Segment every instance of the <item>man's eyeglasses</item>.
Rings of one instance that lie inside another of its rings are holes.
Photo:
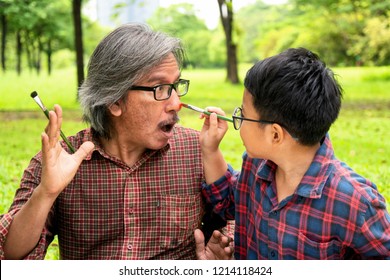
[[[284,127],[284,126],[276,122],[272,121],[264,120],[260,120],[250,119],[243,117],[242,110],[242,108],[240,107],[236,107],[234,111],[232,116],[233,120],[233,125],[236,130],[239,130],[244,120],[249,121],[263,123],[267,124],[271,124],[276,123]]]
[[[172,91],[174,88],[176,92],[179,97],[183,96],[188,93],[189,85],[190,80],[180,79],[178,81],[172,84],[163,84],[157,85],[153,87],[139,86],[133,86],[128,89],[131,90],[153,91],[154,97],[155,100],[160,101],[169,99],[171,95]]]

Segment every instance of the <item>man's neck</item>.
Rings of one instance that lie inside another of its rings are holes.
[[[134,145],[130,145],[124,141],[119,137],[114,137],[108,140],[100,137],[100,142],[105,152],[109,155],[117,158],[124,162],[128,166],[133,166],[142,156],[146,150],[144,147],[138,147]]]

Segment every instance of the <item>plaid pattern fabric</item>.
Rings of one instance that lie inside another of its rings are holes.
[[[276,165],[272,162],[259,159],[253,159],[244,154],[242,169],[240,174],[229,168],[226,175],[210,186],[204,186],[203,193],[215,205],[215,211],[229,219],[235,215],[235,259],[373,259],[390,258],[390,217],[387,211],[384,198],[379,194],[375,185],[354,172],[347,166],[335,158],[330,140],[327,136],[318,151],[313,161],[294,194],[278,203],[275,184],[275,177]]]
[[[52,240],[54,235],[58,235],[61,259],[195,259],[194,229],[200,227],[204,207],[201,192],[201,183],[203,179],[203,169],[201,161],[198,132],[177,126],[173,138],[165,148],[157,151],[147,151],[134,166],[128,166],[118,159],[108,156],[95,140],[95,150],[90,157],[83,161],[75,177],[57,199],[49,216],[39,244],[26,259],[42,259],[48,245]],[[12,217],[28,199],[40,181],[41,165],[41,153],[33,158],[23,176],[22,181],[9,212],[1,217],[0,224],[1,239],[0,244],[2,244]],[[77,148],[86,140],[92,140],[92,132],[87,129],[70,138],[73,145]]]

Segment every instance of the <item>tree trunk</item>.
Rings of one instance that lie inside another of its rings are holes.
[[[82,0],[73,0],[73,12],[75,43],[76,56],[77,72],[77,86],[79,87],[82,83],[84,79],[84,73],[83,52],[82,31],[81,9]],[[77,93],[77,97],[78,99],[78,95]]]
[[[218,0],[219,9],[221,20],[225,34],[226,42],[227,64],[227,80],[234,84],[240,83],[239,82],[238,74],[237,47],[233,40],[232,36],[233,30],[233,0]]]
[[[52,70],[52,51],[51,40],[49,37],[47,44],[47,53],[46,51],[47,57],[47,64],[48,74],[50,77]]]
[[[36,52],[37,52],[36,67],[37,74],[39,75],[41,71],[41,61],[42,47],[42,43],[40,38],[41,38],[39,34],[38,35],[38,39],[37,37],[38,44]]]
[[[30,72],[32,71],[34,67],[33,62],[33,49],[29,34],[29,31],[25,31],[24,34],[24,39],[25,37],[24,44],[26,53],[27,61],[28,68]]]
[[[5,57],[6,43],[7,25],[7,19],[5,15],[3,13],[1,16],[2,29],[1,48],[1,66],[4,73],[6,70],[6,55]]]
[[[21,63],[22,63],[21,59],[22,55],[22,48],[21,33],[20,29],[19,29],[16,34],[16,43],[17,49],[16,51],[17,55],[17,59],[16,70],[18,75],[20,76],[21,74],[22,68]]]

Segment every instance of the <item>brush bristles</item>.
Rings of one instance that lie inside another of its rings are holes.
[[[34,91],[30,94],[32,98],[34,98],[38,95],[36,91]]]

